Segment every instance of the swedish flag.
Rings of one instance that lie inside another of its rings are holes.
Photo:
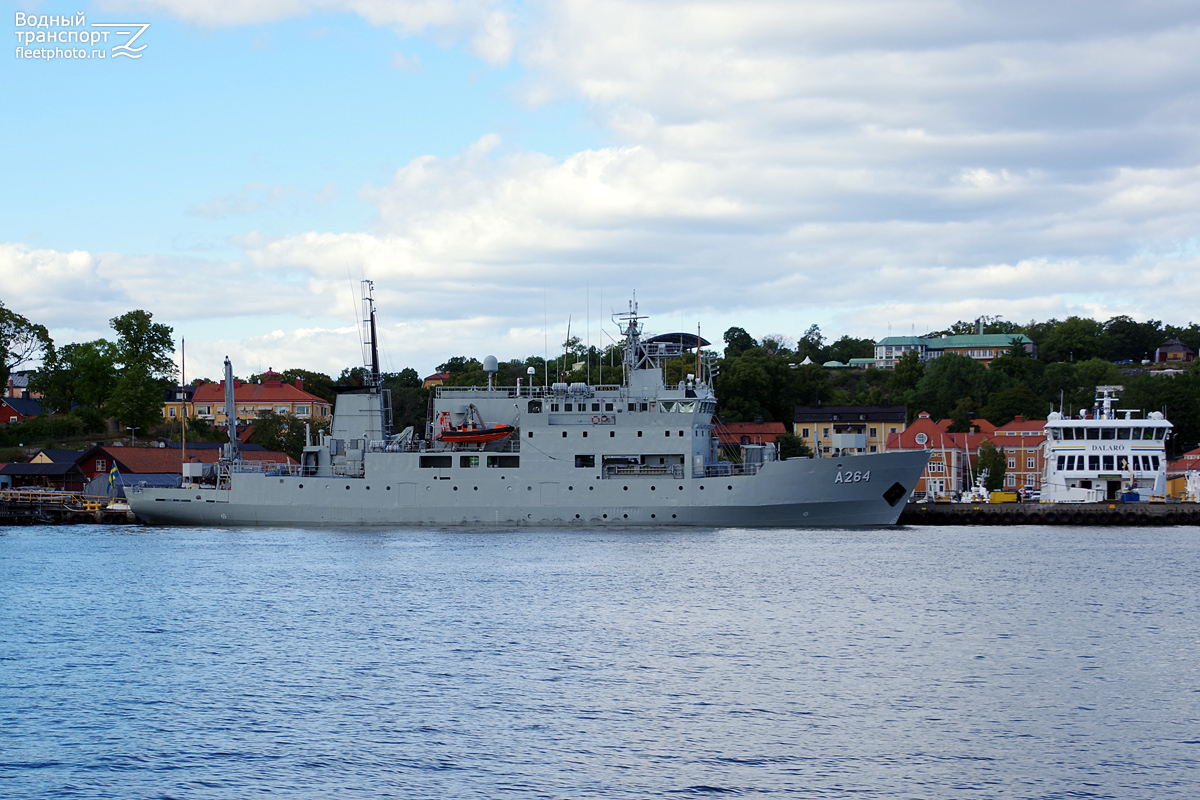
[[[114,464],[108,474],[108,482],[110,490],[110,494],[113,486],[117,481],[119,477],[118,467]]]

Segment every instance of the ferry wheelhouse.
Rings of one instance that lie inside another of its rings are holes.
[[[1057,412],[1051,413],[1046,423],[1045,466],[1041,496],[1041,502],[1070,503],[1114,501],[1131,502],[1161,500],[1166,494],[1166,467],[1165,444],[1173,428],[1161,412],[1152,412],[1145,418],[1138,418],[1140,411],[1114,408],[1123,386],[1097,386],[1094,408],[1074,419]]]

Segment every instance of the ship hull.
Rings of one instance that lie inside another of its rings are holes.
[[[185,525],[336,527],[412,527],[620,526],[853,527],[894,525],[929,458],[925,452],[901,452],[834,459],[797,459],[765,463],[755,474],[680,478],[669,474],[626,477],[563,473],[561,468],[419,470],[416,458],[403,454],[380,454],[367,462],[364,477],[308,477],[234,473],[228,487],[171,489],[142,487],[130,493],[130,506],[140,518],[152,524]]]

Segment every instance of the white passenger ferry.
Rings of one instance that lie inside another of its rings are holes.
[[[1113,408],[1123,386],[1097,386],[1094,408],[1076,418],[1064,417],[1060,412],[1051,413],[1046,423],[1045,464],[1041,496],[1041,502],[1067,503],[1162,500],[1166,493],[1166,465],[1165,444],[1173,428],[1161,412],[1152,412],[1145,418],[1138,418],[1140,411]]]

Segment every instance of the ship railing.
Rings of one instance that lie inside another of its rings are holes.
[[[496,393],[512,399],[523,398],[533,399],[558,397],[582,394],[588,396],[604,393],[618,393],[624,388],[619,385],[589,385],[581,392],[569,388],[565,390],[542,386],[523,386],[519,390],[513,386],[502,386],[489,389],[485,386],[471,387],[452,387],[440,386],[434,387],[436,398],[469,398],[485,392],[494,397]]]
[[[621,466],[611,465],[605,468],[604,474],[606,478],[633,477],[669,476],[678,479],[682,479],[685,471],[681,465],[627,465]]]
[[[232,473],[260,473],[283,476],[300,476],[304,474],[302,465],[282,462],[243,460],[227,465],[225,471]]]
[[[751,476],[756,475],[762,465],[758,463],[744,463],[718,462],[704,465],[703,469],[694,471],[693,477],[718,477],[741,476]]]

